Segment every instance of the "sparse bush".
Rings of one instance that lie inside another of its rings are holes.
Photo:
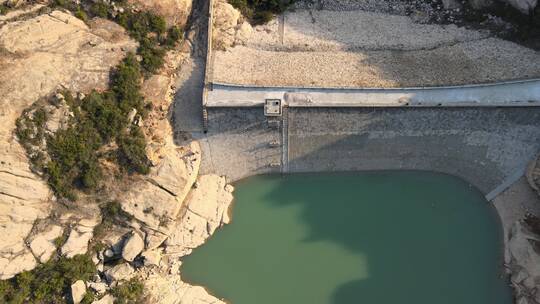
[[[148,174],[150,169],[149,167],[150,163],[146,155],[145,148],[145,139],[141,130],[134,125],[128,134],[120,137],[118,142],[119,146],[119,163],[130,172],[135,172],[143,174]]]
[[[90,120],[84,120],[73,123],[66,130],[59,130],[48,140],[47,145],[49,155],[51,160],[46,166],[46,171],[49,183],[56,193],[71,200],[75,200],[77,197],[73,189],[74,186],[80,186],[85,189],[92,189],[97,186],[101,173],[96,152],[102,143],[102,139],[93,124]]]
[[[77,199],[77,193],[74,189],[92,190],[98,188],[102,177],[102,171],[99,160],[102,156],[98,151],[105,144],[116,141],[118,148],[116,160],[120,166],[124,168],[126,172],[135,172],[145,174],[149,172],[149,162],[145,153],[146,142],[142,131],[136,126],[129,126],[127,116],[132,109],[136,109],[139,114],[144,116],[147,110],[143,97],[140,91],[140,85],[142,77],[141,68],[134,55],[130,53],[118,66],[113,72],[110,91],[102,92],[93,91],[81,100],[73,98],[72,94],[67,91],[62,92],[65,101],[70,107],[74,114],[70,120],[67,128],[61,129],[54,134],[45,136],[44,127],[47,121],[47,113],[41,108],[32,108],[26,111],[17,121],[17,136],[31,157],[34,167],[43,171],[48,182],[57,195],[73,201]],[[43,152],[35,152],[33,147],[41,145],[44,139],[50,160],[46,162],[47,157]],[[58,102],[54,97],[49,99],[50,104]]]
[[[182,35],[182,30],[177,26],[173,26],[168,29],[168,33],[166,38],[163,42],[163,44],[169,48],[171,48],[175,46],[177,42],[181,39]]]
[[[114,95],[110,94],[101,94],[95,91],[93,91],[83,99],[81,108],[85,111],[85,116],[90,120],[91,120],[104,142],[108,142],[112,139],[115,138],[126,124],[126,117],[119,107]]]
[[[114,224],[115,225],[123,225],[133,219],[132,215],[122,210],[120,203],[116,201],[111,201],[106,203],[100,207],[102,219],[101,223],[94,228],[94,239],[98,240],[104,236],[105,232],[112,228]],[[97,243],[95,247],[101,247]]]
[[[79,8],[74,14],[75,16],[76,17],[84,21],[85,22],[89,21],[88,20],[88,16],[85,11]]]
[[[142,282],[138,279],[134,278],[126,282],[111,289],[111,293],[115,298],[115,304],[140,304],[144,303],[144,286]]]
[[[4,15],[8,13],[10,9],[6,4],[0,4],[0,15]]]
[[[87,289],[85,294],[83,298],[80,303],[81,304],[89,304],[93,303],[96,299],[96,293],[91,289]]]
[[[93,16],[95,16],[103,18],[107,18],[109,13],[109,5],[101,1],[94,1],[90,7],[90,11]]]
[[[156,72],[163,64],[164,61],[163,58],[165,54],[165,49],[161,48],[155,38],[145,38],[140,41],[140,45],[137,52],[142,58],[141,64],[145,71],[146,72],[152,74]]]
[[[39,145],[42,141],[44,136],[44,132],[45,124],[48,118],[46,113],[41,107],[36,109],[30,109],[23,112],[23,115],[17,119],[16,124],[16,134],[19,140],[23,146],[35,145]]]
[[[79,6],[76,2],[69,0],[54,0],[51,5],[54,7],[58,7],[62,8],[75,12],[79,10]]]
[[[95,266],[91,259],[88,255],[78,255],[72,258],[59,257],[37,267],[31,271],[26,271],[19,274],[13,278],[8,280],[0,281],[0,302],[17,304],[28,303],[65,303],[66,296],[68,296],[71,284],[78,280],[89,280],[96,271]]]
[[[123,12],[117,14],[113,12],[111,6],[104,1],[84,0],[77,2],[66,0],[54,0],[52,6],[64,8],[73,12],[75,16],[86,22],[89,17],[96,17],[107,18],[118,23],[125,28],[131,37],[139,42],[138,54],[142,57],[141,65],[145,76],[155,73],[163,64],[163,58],[167,49],[175,45],[182,35],[181,29],[175,26],[167,28],[166,22],[164,18],[151,12],[145,11],[141,12],[132,10],[125,1],[115,1],[116,5],[124,8]]]
[[[126,114],[133,108],[135,108],[139,114],[144,115],[145,111],[144,100],[140,92],[141,87],[140,87],[142,75],[140,66],[136,59],[134,54],[130,53],[127,56],[115,70],[113,74],[111,86],[112,90],[115,94],[118,105],[121,111]]]

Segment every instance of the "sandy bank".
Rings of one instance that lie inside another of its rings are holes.
[[[540,77],[540,54],[531,49],[493,37],[489,32],[470,30],[451,25],[420,24],[408,16],[402,16],[358,10],[341,12],[331,11],[297,10],[283,15],[266,25],[254,27],[246,39],[236,40],[235,46],[226,50],[214,50],[212,80],[217,82],[274,86],[364,87],[390,87],[454,85]]]

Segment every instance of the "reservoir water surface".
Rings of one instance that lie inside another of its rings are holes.
[[[437,173],[410,171],[382,171],[340,174],[324,174],[274,175],[251,177],[236,184],[235,201],[232,210],[232,223],[217,231],[206,244],[184,259],[181,271],[184,280],[193,284],[205,286],[213,295],[233,304],[477,304],[512,304],[511,290],[502,274],[502,229],[496,211],[475,188],[458,178]]]

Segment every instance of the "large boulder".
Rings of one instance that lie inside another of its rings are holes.
[[[137,233],[133,232],[125,242],[124,246],[122,250],[122,256],[124,260],[131,262],[141,253],[144,248],[144,242],[140,235]]]
[[[166,241],[166,252],[181,256],[189,254],[195,248],[203,244],[215,231],[221,225],[229,223],[230,220],[228,212],[229,207],[233,199],[232,193],[233,187],[227,184],[225,178],[215,175],[204,175],[199,177],[197,187],[192,190],[186,200],[185,207],[177,223],[169,237]]]
[[[129,264],[125,263],[114,266],[113,268],[108,269],[105,273],[105,275],[108,281],[111,282],[126,280],[133,278],[135,274],[135,270]]]
[[[84,282],[85,281],[79,280],[72,284],[71,287],[71,296],[73,304],[79,304],[82,300],[83,299],[85,294],[86,294],[86,286]]]
[[[62,227],[56,225],[52,225],[45,231],[34,236],[30,242],[30,248],[34,256],[42,263],[47,262],[57,249],[55,243],[54,244],[55,239],[61,236],[63,231]]]
[[[13,136],[16,120],[24,110],[39,98],[51,93],[60,86],[76,91],[88,91],[94,88],[101,89],[107,88],[110,68],[114,66],[124,57],[126,52],[136,48],[136,43],[132,41],[121,27],[109,21],[102,21],[90,27],[71,15],[56,10],[48,14],[43,14],[29,19],[8,23],[0,27],[0,90],[0,154],[2,158],[0,165],[0,233],[4,238],[0,245],[0,279],[7,279],[24,270],[31,269],[37,264],[30,250],[23,243],[32,229],[34,221],[49,216],[51,192],[45,182],[31,171],[28,160],[23,149]],[[110,36],[103,35],[106,31]]]
[[[83,219],[78,222],[74,229],[72,229],[66,242],[61,249],[61,254],[69,258],[73,257],[73,256],[86,253],[88,249],[88,245],[93,235],[93,230],[95,226],[99,223],[99,219],[95,218],[96,219]]]

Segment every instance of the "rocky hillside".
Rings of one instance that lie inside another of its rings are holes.
[[[100,2],[76,4],[55,2],[56,11],[43,4],[32,4],[16,9],[16,5],[0,18],[0,66],[5,73],[0,74],[1,113],[0,136],[3,151],[0,174],[0,229],[7,237],[0,248],[0,301],[17,304],[22,299],[37,301],[45,296],[79,303],[111,303],[116,300],[132,303],[147,297],[151,303],[221,303],[202,288],[192,286],[181,281],[178,275],[181,257],[200,245],[220,226],[229,222],[228,208],[232,200],[232,188],[223,177],[212,175],[198,176],[201,152],[197,141],[187,141],[179,147],[173,141],[169,110],[172,102],[178,69],[191,57],[192,45],[163,38],[158,42],[146,42],[155,35],[134,25],[142,18],[132,18],[123,23],[121,17],[128,8]],[[82,118],[87,116],[101,133],[106,126],[95,120],[106,112],[95,112],[96,107],[102,111],[121,111],[112,116],[128,122],[127,129],[117,131],[122,133],[138,127],[143,133],[150,168],[147,174],[129,173],[110,158],[117,145],[123,145],[116,138],[96,151],[102,179],[96,188],[79,188],[76,180],[64,186],[74,187],[77,196],[66,196],[51,181],[50,161],[55,161],[56,156],[50,146],[65,140],[58,136],[85,122]],[[129,10],[147,19],[153,28],[170,37],[178,33],[167,29],[186,27],[191,8],[191,1],[152,2],[132,1]],[[146,103],[146,109],[117,110],[108,100],[123,103],[121,94],[128,94],[116,85],[128,83],[117,80],[132,74],[122,74],[123,59],[128,52],[135,53],[145,74],[139,85],[134,86]],[[45,155],[45,167],[37,166],[36,155]],[[145,10],[152,10],[164,16],[149,14]],[[66,286],[71,288],[71,293],[65,294]],[[44,279],[59,277],[55,282]],[[92,112],[100,116],[88,117]]]
[[[0,138],[2,153],[2,161],[0,165],[0,230],[7,238],[0,246],[0,266],[2,270],[1,279],[7,279],[24,270],[29,270],[36,266],[36,257],[45,262],[50,255],[50,248],[41,248],[36,252],[29,247],[27,238],[33,227],[35,221],[49,216],[54,197],[44,181],[30,170],[29,163],[24,151],[13,135],[16,120],[26,108],[39,98],[51,93],[57,88],[62,87],[81,92],[107,87],[110,69],[124,57],[127,51],[134,50],[136,45],[120,26],[105,20],[96,20],[89,25],[68,14],[58,11],[28,19],[9,23],[0,28],[0,64],[3,72],[0,76],[0,97],[1,110]],[[53,240],[63,232],[57,227],[45,228],[43,239]]]

